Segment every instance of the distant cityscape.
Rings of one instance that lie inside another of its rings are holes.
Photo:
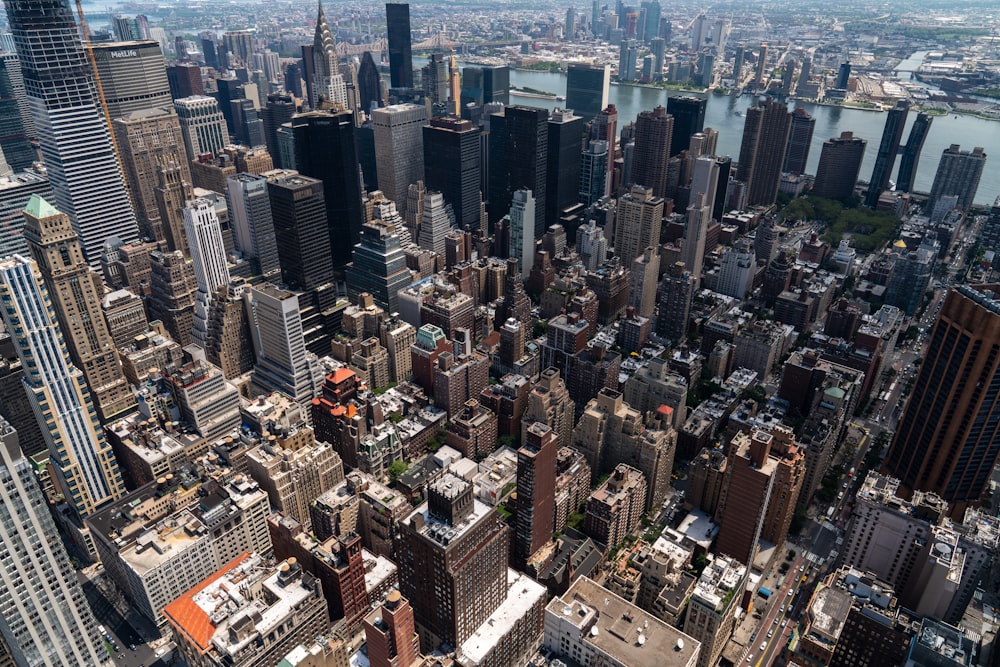
[[[1000,174],[986,163],[1000,142],[1000,7],[957,2],[661,4],[660,0],[537,7],[527,3],[181,2],[102,5],[76,0],[5,0],[0,25],[0,645],[0,667],[990,667],[1000,663],[1000,469]]]

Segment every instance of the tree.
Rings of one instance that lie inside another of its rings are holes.
[[[391,482],[395,482],[401,475],[405,473],[408,467],[405,461],[398,460],[392,462],[389,467],[388,473]]]

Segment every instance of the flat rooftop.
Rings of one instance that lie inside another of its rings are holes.
[[[507,597],[497,610],[459,647],[460,663],[465,664],[480,664],[491,649],[495,647],[499,640],[513,629],[516,623],[524,617],[538,601],[544,600],[547,594],[547,589],[529,577],[508,567],[507,579],[508,583]]]

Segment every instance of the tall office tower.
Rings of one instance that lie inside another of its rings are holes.
[[[711,220],[712,207],[706,201],[704,194],[700,193],[692,193],[692,201],[687,210],[687,218],[683,240],[681,258],[683,262],[695,279],[697,284],[700,284],[706,244],[707,229]]]
[[[507,256],[518,260],[520,271],[523,274],[529,273],[533,267],[535,252],[535,237],[533,233],[533,221],[536,211],[537,204],[530,190],[516,190],[513,195],[509,216],[510,234],[510,243]]]
[[[777,459],[770,456],[774,436],[763,430],[755,429],[749,435],[743,434],[731,443],[728,455],[727,467],[716,515],[720,528],[715,548],[717,553],[729,556],[748,566],[753,563],[771,496],[778,464]]]
[[[293,95],[281,93],[273,93],[268,95],[265,107],[259,111],[262,120],[265,143],[268,151],[276,165],[285,168],[294,168],[281,164],[281,150],[279,145],[278,130],[285,124],[290,123],[296,112],[296,103]]]
[[[391,590],[386,596],[385,601],[370,612],[363,620],[368,660],[371,667],[410,667],[416,663],[419,656],[419,639],[415,630],[414,612],[408,600],[403,598],[399,590]]]
[[[28,248],[22,232],[24,223],[23,210],[25,204],[33,193],[48,199],[52,198],[51,186],[43,171],[31,170],[0,178],[0,247],[0,258],[16,254],[28,255]]]
[[[0,474],[6,482],[0,492],[0,522],[2,526],[0,579],[8,593],[0,608],[0,632],[15,664],[54,667],[70,664],[91,667],[98,667],[108,664],[108,656],[97,632],[97,625],[50,513],[35,474],[35,466],[21,450],[16,431],[0,416]]]
[[[769,206],[776,201],[783,163],[790,130],[791,116],[785,105],[771,99],[759,100],[747,109],[736,179],[746,183],[747,195],[747,205]]]
[[[596,271],[606,260],[608,248],[608,242],[602,227],[597,227],[595,222],[592,218],[588,223],[581,226],[577,231],[576,249],[585,268],[589,271]]]
[[[675,119],[661,106],[657,106],[654,110],[640,112],[636,121],[635,128],[636,145],[633,157],[631,181],[635,184],[651,188],[653,197],[664,198],[667,188],[667,179],[668,165],[671,153],[671,143]]]
[[[257,360],[251,379],[252,385],[265,393],[278,390],[303,406],[309,405],[315,393],[314,378],[307,355],[298,298],[295,294],[280,289],[268,283],[254,286],[244,292],[250,317],[251,331]]]
[[[741,45],[736,48],[734,60],[733,73],[733,78],[737,87],[740,87],[742,83],[742,70],[745,59],[745,52],[744,47]]]
[[[672,157],[690,148],[691,136],[704,130],[704,121],[707,104],[707,100],[691,96],[670,96],[667,101],[667,113],[673,117],[673,125],[671,133],[670,151]]]
[[[658,286],[658,277],[660,258],[658,246],[649,246],[638,256],[632,260],[630,268],[630,283],[628,305],[634,308],[636,313],[639,317],[648,319],[652,317],[656,301],[656,294]]]
[[[235,246],[251,263],[254,274],[265,276],[279,273],[281,268],[268,190],[268,180],[264,176],[246,173],[239,173],[227,179],[227,192],[232,218]]]
[[[383,88],[378,68],[370,51],[365,51],[361,58],[358,70],[358,80],[359,102],[361,110],[369,115],[372,108],[384,105]]]
[[[986,491],[991,472],[1000,454],[1000,410],[995,399],[1000,383],[1000,285],[967,286],[963,285],[949,291],[932,331],[913,391],[883,464],[883,473],[899,478],[903,497],[908,497],[915,490],[933,492],[948,503],[950,516],[961,519],[967,507],[977,505]]]
[[[22,109],[24,99],[23,80],[17,55],[0,53],[0,150],[12,170],[16,173],[28,170],[37,159],[35,152],[30,143]]]
[[[886,121],[864,203],[867,208],[875,208],[881,195],[888,187],[896,157],[898,152],[909,108],[909,102],[905,100],[899,100],[894,107],[887,112]]]
[[[219,220],[213,203],[206,199],[197,199],[187,202],[183,212],[186,237],[189,243],[193,266],[198,289],[196,293],[192,337],[194,342],[206,350],[208,337],[208,323],[211,316],[211,307],[219,288],[229,284],[230,278]]]
[[[334,113],[326,112],[313,112],[296,116],[292,122],[295,150],[296,169],[304,175],[320,179],[323,185],[328,226],[328,242],[331,246],[331,253],[335,267],[341,267],[350,261],[350,250],[359,241],[363,215],[361,204],[361,191],[355,142],[353,115],[348,111]]]
[[[697,283],[697,278],[687,271],[683,262],[676,262],[669,270],[664,279],[662,292],[656,324],[656,330],[659,335],[670,339],[675,345],[687,339],[690,309]]]
[[[787,58],[784,64],[784,70],[781,81],[780,94],[785,100],[791,94],[791,90],[794,80],[795,70],[797,62],[793,58]]]
[[[96,43],[91,47],[100,79],[101,90],[106,104],[107,118],[112,121],[125,116],[132,112],[152,108],[168,108],[173,104],[164,60],[159,43],[154,41],[128,41],[126,42]]]
[[[706,203],[713,207],[713,218],[715,218],[714,204],[720,181],[720,164],[717,158],[703,155],[695,160],[690,189],[690,196],[699,193],[704,194]],[[723,182],[723,191],[726,186]]]
[[[107,420],[134,407],[134,398],[122,374],[117,355],[101,309],[102,290],[99,277],[90,271],[84,259],[78,238],[68,217],[37,195],[32,195],[24,210],[25,224],[23,232],[31,253],[43,278],[73,363],[84,375],[101,418]]]
[[[322,3],[318,2],[317,21],[312,49],[312,81],[310,105],[313,109],[319,109],[321,100],[347,106],[347,88],[346,83],[340,71],[335,40],[322,8]]]
[[[665,40],[661,37],[656,37],[650,41],[650,50],[653,57],[653,81],[661,81],[663,77],[663,71],[665,60]]]
[[[591,125],[589,141],[600,140],[608,142],[608,168],[605,195],[609,195],[614,182],[614,167],[617,155],[618,129],[618,115],[616,106],[610,103],[595,119]]]
[[[844,200],[853,196],[867,143],[864,139],[855,136],[850,132],[842,132],[839,138],[832,138],[824,142],[813,188],[814,195],[831,199]]]
[[[759,89],[761,87],[763,80],[763,76],[766,70],[768,48],[767,44],[761,43],[759,50],[759,55],[754,80],[754,87]]]
[[[518,508],[515,525],[514,552],[519,564],[526,564],[551,540],[554,529],[554,505],[556,474],[556,455],[559,444],[558,435],[551,427],[540,421],[535,421],[524,429],[524,441],[517,454],[517,488]]]
[[[618,71],[618,80],[624,82],[630,82],[636,79],[637,60],[638,56],[638,43],[632,39],[626,39],[621,41],[620,48]]]
[[[642,27],[642,38],[647,43],[651,43],[654,39],[659,38],[660,30],[660,22],[662,15],[662,7],[658,0],[645,0],[640,4],[645,13],[644,18],[644,24]]]
[[[522,106],[511,106],[490,117],[489,154],[491,179],[489,202],[492,208],[490,219],[494,222],[509,211],[514,191],[521,189],[530,190],[535,200],[535,222],[533,232],[534,239],[541,237],[545,229],[546,191],[546,169],[548,161],[548,110]]]
[[[426,99],[430,100],[432,104],[437,104],[447,102],[449,94],[448,64],[443,54],[433,53],[424,68],[421,68],[423,93]]]
[[[588,208],[605,195],[608,173],[608,142],[604,141],[594,140],[589,142],[581,156],[579,189],[578,190],[578,202]]]
[[[845,90],[848,88],[851,71],[851,66],[850,62],[845,62],[840,65],[837,78],[835,85],[835,88]]]
[[[967,211],[972,206],[986,161],[987,156],[981,147],[976,147],[971,151],[962,151],[959,144],[953,144],[943,151],[932,186],[927,205],[927,211],[932,211],[940,198],[947,196],[958,196],[957,207]]]
[[[247,99],[231,100],[233,112],[235,136],[238,143],[252,148],[266,145],[263,122],[259,115],[254,101]]]
[[[418,630],[425,651],[444,642],[454,647],[463,644],[506,598],[508,587],[507,561],[509,532],[497,513],[474,497],[472,484],[449,472],[428,485],[426,500],[401,522],[396,548],[401,593],[411,601]]]
[[[204,95],[205,91],[200,69],[196,63],[188,62],[173,63],[166,68],[167,77],[171,98],[178,99],[198,95]]]
[[[213,97],[217,100],[221,111],[226,121],[226,124],[229,134],[235,134],[236,130],[233,117],[231,101],[235,100],[247,98],[246,90],[244,82],[234,76],[221,76],[216,79],[217,92]]]
[[[323,186],[319,180],[291,172],[269,179],[267,186],[282,281],[294,290],[311,290],[332,281],[334,277],[334,265],[331,253],[331,239],[327,222]],[[339,243],[346,243],[342,237]]]
[[[802,59],[800,72],[797,84],[799,88],[808,84],[811,74],[812,60],[809,56]]]
[[[715,291],[742,301],[752,288],[753,274],[756,267],[756,261],[754,249],[750,245],[748,239],[742,238],[723,255],[720,264],[718,279]]]
[[[386,20],[390,75],[390,84],[392,88],[413,88],[413,71],[411,49],[411,36],[409,3],[386,3]]]
[[[97,413],[91,407],[91,391],[82,372],[72,363],[60,326],[50,305],[49,294],[34,261],[16,256],[0,262],[0,295],[4,300],[3,319],[8,331],[24,331],[25,335],[14,338],[18,356],[25,370],[24,382],[37,416],[41,416],[45,436],[59,489],[78,515],[84,516],[124,494],[124,487],[111,447],[107,444]],[[36,198],[28,207],[37,211],[42,200]],[[87,334],[66,329],[82,336]]]
[[[228,64],[235,66],[239,65],[248,66],[254,49],[253,42],[254,30],[231,30],[224,33],[222,37],[222,45],[223,53],[230,56]]]
[[[348,296],[352,302],[356,302],[359,295],[363,293],[369,293],[377,305],[389,313],[398,312],[398,292],[412,282],[398,230],[394,224],[376,219],[363,225],[360,243],[354,249],[352,262],[345,270]]]
[[[182,181],[190,183],[191,179],[188,156],[185,149],[178,117],[169,107],[130,112],[125,117],[114,119],[113,126],[141,236],[163,243],[167,238],[163,217],[156,200],[156,189],[159,184],[159,171],[162,166],[178,167]]]
[[[799,106],[792,114],[791,123],[784,162],[783,171],[800,176],[805,173],[811,143],[815,125],[815,118]]]
[[[42,153],[58,208],[69,216],[78,234],[86,259],[93,268],[99,268],[101,252],[105,240],[115,236],[128,243],[137,239],[138,229],[123,177],[95,91],[91,68],[81,42],[68,0],[36,0],[6,3],[6,10],[22,69],[27,96],[33,112]]]
[[[565,22],[564,37],[567,41],[572,40],[575,36],[577,25],[576,21],[577,17],[577,12],[575,8],[571,7],[566,10]]]
[[[567,71],[566,96],[566,108],[571,110],[582,118],[587,123],[600,113],[608,104],[610,77],[610,66],[606,64],[602,65],[587,63],[578,63],[574,62],[568,64]]]
[[[376,161],[379,187],[387,197],[396,204],[401,213],[405,216],[408,186],[424,179],[423,140],[423,127],[427,121],[427,111],[425,105],[411,104],[399,104],[377,109],[372,114],[375,141]]]
[[[647,247],[658,247],[663,215],[664,201],[662,197],[655,196],[651,188],[633,184],[628,194],[620,198],[616,213],[614,247],[616,255],[622,259],[623,264],[630,264],[632,260],[641,255]]]
[[[461,92],[461,104],[464,108],[469,102],[481,107],[491,103],[500,103],[506,106],[510,104],[510,70],[507,65],[500,66],[489,66],[467,67],[463,68]]]
[[[910,192],[913,188],[920,156],[923,146],[930,129],[933,117],[924,112],[919,112],[912,126],[905,145],[902,150],[896,184],[896,191],[901,192]]]
[[[192,265],[180,250],[166,252],[158,251],[150,252],[150,295],[148,299],[149,319],[161,321],[171,338],[182,346],[190,345],[193,320],[194,296],[197,289]]]
[[[230,141],[225,119],[221,111],[217,100],[204,95],[174,100],[174,107],[178,117],[187,154],[193,160],[204,154],[216,155]]]
[[[156,170],[157,185],[154,191],[154,196],[160,216],[160,224],[167,246],[170,250],[179,250],[186,256],[190,254],[183,226],[183,217],[182,210],[185,202],[193,198],[193,190],[187,165],[163,165]]]
[[[418,240],[419,247],[433,251],[442,264],[445,257],[445,242],[446,238],[455,225],[456,220],[451,205],[445,201],[443,195],[438,191],[424,191],[422,199],[422,215],[420,221]]]
[[[465,231],[477,231],[480,226],[481,179],[482,173],[480,146],[481,129],[469,121],[453,116],[431,118],[430,124],[423,127],[423,155],[424,181],[427,189],[441,192],[446,202],[452,205],[457,224]],[[401,210],[406,211],[407,197],[403,197],[402,206],[397,205]]]
[[[554,109],[548,120],[548,142],[546,194],[546,207],[545,218],[548,224],[557,224],[564,210],[578,205],[578,192],[580,180],[581,144],[584,128],[584,119],[569,110]]]

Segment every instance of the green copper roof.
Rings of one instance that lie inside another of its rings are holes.
[[[37,219],[41,219],[56,216],[61,213],[38,194],[32,194],[24,210],[24,212]]]

